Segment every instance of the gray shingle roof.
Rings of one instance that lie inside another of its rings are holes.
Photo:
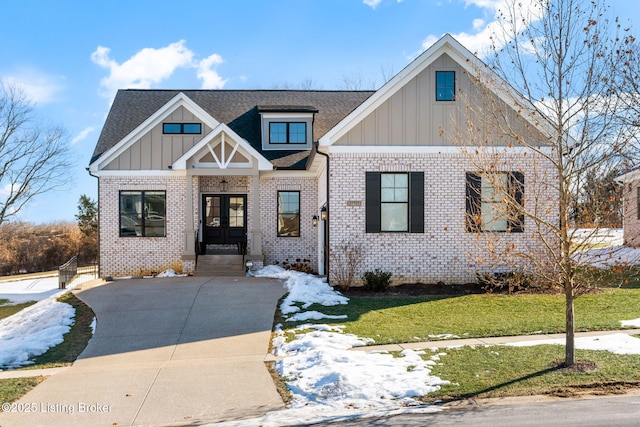
[[[95,148],[91,162],[116,144],[179,93],[182,92],[217,120],[227,125],[270,160],[279,160],[275,162],[281,168],[304,169],[308,155],[301,155],[301,151],[262,151],[259,108],[279,109],[288,110],[294,108],[317,109],[314,121],[313,138],[315,142],[375,92],[373,91],[328,91],[306,90],[150,90],[128,89],[118,91],[111,108]]]

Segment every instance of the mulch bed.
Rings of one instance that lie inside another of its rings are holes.
[[[477,284],[462,284],[448,285],[441,283],[431,284],[415,283],[393,286],[389,287],[385,292],[374,292],[365,290],[363,287],[352,287],[346,291],[340,291],[347,296],[410,296],[433,295],[455,295],[474,294],[487,293]]]

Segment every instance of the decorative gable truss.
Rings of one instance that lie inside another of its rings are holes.
[[[191,168],[204,169],[236,169],[241,168],[245,169],[272,170],[274,166],[248,143],[225,124],[220,124],[189,150],[172,165],[172,169],[179,170]]]

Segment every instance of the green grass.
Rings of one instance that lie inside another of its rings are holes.
[[[6,379],[0,380],[0,403],[9,403],[17,400],[45,379],[42,375],[37,377]]]
[[[332,320],[331,323],[345,325],[345,332],[374,339],[376,344],[412,342],[435,340],[437,335],[452,334],[462,338],[523,335],[539,333],[559,333],[565,330],[565,303],[563,295],[518,294],[512,295],[482,294],[457,296],[383,297],[351,297],[349,304],[329,307],[313,306],[308,310],[317,310],[327,314],[347,314],[347,320]],[[621,329],[620,320],[640,318],[640,289],[606,289],[599,293],[580,296],[575,302],[577,331]],[[297,324],[284,322],[285,329]],[[322,320],[318,323],[327,323]]]
[[[31,305],[36,303],[33,301],[23,303],[14,305],[7,305],[9,301],[5,299],[0,300],[0,319],[2,319],[10,316]]]
[[[564,359],[564,347],[556,345],[541,345],[528,347],[491,346],[487,347],[467,347],[439,350],[445,353],[430,373],[452,383],[435,392],[423,397],[423,401],[450,400],[548,394],[563,396],[572,396],[587,391],[598,394],[621,392],[628,388],[640,387],[640,355],[618,355],[605,351],[576,350],[576,358],[582,366],[587,361],[590,369],[583,371],[562,369],[558,363]],[[430,354],[423,356],[429,358]]]

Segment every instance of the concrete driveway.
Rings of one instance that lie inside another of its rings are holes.
[[[81,356],[72,367],[49,378],[21,399],[23,413],[0,413],[0,426],[67,426],[192,425],[260,416],[284,407],[264,363],[267,354],[274,313],[278,300],[285,292],[281,282],[273,279],[236,277],[212,278],[176,278],[121,280],[78,292],[78,296],[92,307],[97,316],[97,328],[94,336]]]

